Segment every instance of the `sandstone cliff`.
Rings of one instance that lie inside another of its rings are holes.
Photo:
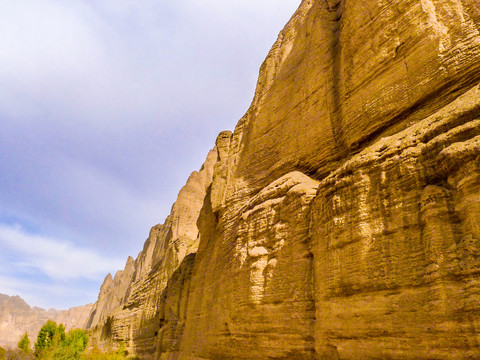
[[[213,360],[220,359],[480,359],[480,7],[475,0],[304,0],[280,35],[262,66],[253,103],[233,132],[221,132],[203,170],[201,185],[179,193],[181,209],[174,207],[165,225],[154,227],[143,249],[122,286],[114,285],[116,279],[106,278],[96,306],[100,309],[117,290],[115,309],[103,311],[92,324],[99,341],[124,341],[130,350],[145,359]]]
[[[205,200],[206,194],[212,181],[213,169],[217,159],[217,149],[213,148],[208,155],[206,160],[199,172],[193,172],[180,192],[171,212],[164,224],[153,226],[143,248],[135,260],[129,258],[124,270],[117,272],[114,278],[108,274],[101,287],[99,297],[93,308],[88,323],[92,336],[92,341],[101,346],[103,342],[109,344],[110,340],[126,342],[130,350],[135,348],[137,353],[148,355],[156,348],[155,337],[158,333],[159,311],[159,300],[168,284],[180,266],[191,254],[195,254],[198,248],[198,229],[196,223]]]
[[[32,345],[36,341],[36,337],[42,325],[48,320],[52,320],[64,324],[67,330],[74,328],[86,328],[88,318],[92,308],[93,304],[71,308],[67,310],[62,310],[50,309],[48,311],[38,307],[31,308],[23,299],[18,296],[11,296],[0,294],[0,346],[5,347],[16,348],[18,342],[25,332],[28,332]]]

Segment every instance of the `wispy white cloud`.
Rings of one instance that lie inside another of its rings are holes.
[[[101,253],[96,249],[82,246],[70,241],[46,236],[29,231],[17,224],[10,224],[0,223],[0,293],[11,295],[20,295],[30,306],[39,306],[47,309],[51,307],[63,309],[96,301],[100,284],[107,273],[113,273],[124,267],[124,260],[117,256]]]
[[[33,278],[28,279],[15,276],[11,274],[2,274],[0,271],[0,285],[1,293],[12,296],[19,295],[31,306],[37,306],[48,310],[50,308],[63,309],[95,302],[97,298],[99,289],[99,285],[92,281],[83,281],[80,279],[66,283],[62,281],[52,281],[54,280],[43,281]]]
[[[44,236],[29,233],[24,230],[18,225],[10,226],[11,225],[0,224],[0,243],[2,243],[2,254],[8,254],[11,258],[13,254],[15,260],[7,259],[3,259],[4,264],[10,262],[12,266],[23,269],[24,272],[37,272],[44,275],[53,280],[88,279],[95,279],[121,267],[123,262],[118,259],[100,255],[97,251],[77,245],[68,241],[49,238]]]

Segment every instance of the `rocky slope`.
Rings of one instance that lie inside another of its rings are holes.
[[[202,171],[191,176],[165,224],[154,227],[137,260],[129,259],[124,271],[106,279],[91,319],[92,333],[100,343],[123,340],[131,351],[146,359],[214,360],[223,359],[480,359],[480,7],[475,0],[305,0],[280,34],[262,67],[253,103],[233,133],[222,132]]]
[[[0,346],[15,348],[18,342],[25,332],[28,332],[32,344],[36,341],[36,337],[42,325],[48,320],[52,320],[65,325],[66,329],[79,328],[86,328],[87,319],[92,309],[93,304],[71,308],[67,310],[62,310],[50,309],[48,311],[38,307],[31,308],[23,299],[18,296],[11,296],[0,294]]]

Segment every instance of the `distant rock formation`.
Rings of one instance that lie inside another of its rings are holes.
[[[253,103],[234,131],[221,133],[202,170],[191,175],[164,225],[155,226],[135,262],[130,258],[124,271],[106,278],[90,321],[91,335],[99,344],[124,341],[129,351],[138,354],[141,359],[200,360],[229,359],[480,359],[480,7],[477,0],[303,0],[262,65]]]
[[[0,346],[5,347],[15,348],[18,342],[25,332],[28,332],[32,344],[36,341],[36,337],[42,325],[48,320],[52,320],[65,325],[66,329],[79,328],[86,328],[87,320],[92,309],[93,304],[71,308],[67,310],[61,310],[51,309],[47,311],[38,307],[31,308],[20,296],[11,296],[0,294]]]

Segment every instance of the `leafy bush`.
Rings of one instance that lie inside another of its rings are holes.
[[[88,336],[84,330],[77,329],[71,330],[67,333],[65,333],[65,327],[61,324],[57,325],[56,322],[50,320],[41,327],[35,345],[35,355],[37,359],[44,360],[74,360],[82,358],[82,354],[85,350],[88,342]]]
[[[61,324],[57,325],[54,321],[49,320],[43,325],[38,334],[37,340],[35,344],[35,356],[37,360],[133,360],[137,358],[126,356],[125,346],[122,342],[118,350],[102,351],[95,347],[87,352],[88,336],[86,331],[78,329],[71,330],[65,334],[65,327]],[[7,357],[5,360],[24,359],[22,358],[13,358],[11,359]],[[22,338],[19,343],[19,348],[21,341],[25,339]],[[3,360],[0,356],[0,360]]]
[[[98,349],[99,348],[95,348],[91,350],[84,354],[82,360],[125,360],[125,356],[115,351],[109,351],[103,352]]]
[[[7,349],[5,353],[4,358],[0,357],[1,360],[5,359],[6,360],[34,360],[34,358],[32,354],[28,354],[23,351],[24,350],[16,349]]]
[[[102,351],[95,347],[84,354],[84,357],[82,357],[82,360],[135,360],[139,359],[135,356],[126,356],[127,353],[125,349],[125,344],[122,342],[117,350]]]

